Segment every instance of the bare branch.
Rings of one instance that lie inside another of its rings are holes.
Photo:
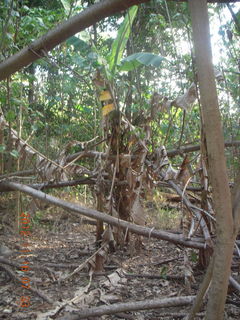
[[[108,314],[112,315],[121,312],[146,310],[167,307],[182,306],[191,304],[194,300],[195,296],[185,296],[183,297],[166,298],[160,299],[155,299],[153,300],[147,299],[143,301],[134,301],[126,303],[118,303],[110,305],[105,305],[97,307],[82,309],[75,315],[60,318],[60,320],[70,320],[85,319],[89,317],[93,317],[100,316]]]
[[[52,204],[57,206],[74,212],[80,215],[83,215],[96,220],[100,220],[104,222],[115,226],[120,228],[127,229],[131,232],[144,236],[149,238],[150,236],[177,244],[189,247],[200,249],[205,247],[205,245],[201,238],[193,238],[190,240],[186,240],[180,235],[174,234],[169,232],[156,230],[147,227],[141,226],[119,219],[93,209],[86,208],[78,205],[58,198],[44,193],[22,184],[11,182],[1,182],[0,187],[6,187],[23,192],[27,194],[44,202]]]

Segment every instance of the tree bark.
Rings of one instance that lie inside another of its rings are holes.
[[[105,18],[128,8],[134,5],[137,5],[144,2],[148,2],[151,0],[105,0],[97,3],[75,16],[72,17],[59,25],[40,38],[36,40],[26,47],[0,64],[0,80],[4,80],[12,74],[33,62],[55,47],[75,34],[83,30],[101,20]]]
[[[131,311],[136,311],[153,309],[160,308],[168,308],[176,306],[182,306],[191,304],[196,296],[184,296],[182,297],[166,298],[150,300],[151,299],[147,299],[143,301],[135,301],[124,303],[118,303],[110,305],[104,305],[97,307],[88,308],[80,310],[77,314],[68,316],[66,315],[62,318],[61,316],[60,320],[70,320],[85,319],[91,317],[96,317],[109,314],[111,315],[122,312]]]
[[[206,0],[189,0],[189,4],[192,21],[193,33],[193,38],[196,57],[197,71],[200,89],[200,99],[202,108],[203,126],[206,135],[207,153],[207,159],[209,167],[209,173],[210,179],[213,189],[213,199],[217,222],[216,225],[216,243],[214,251],[214,259],[213,274],[206,314],[206,320],[219,320],[223,319],[224,311],[232,258],[235,237],[234,236],[231,197],[228,180],[226,162],[224,154],[224,143],[221,125],[221,118],[219,108],[213,68],[208,13]]]

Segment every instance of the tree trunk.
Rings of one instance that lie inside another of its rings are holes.
[[[203,127],[206,135],[207,153],[207,159],[209,167],[209,173],[210,179],[213,189],[213,199],[217,222],[216,229],[216,242],[214,252],[214,259],[213,274],[207,307],[206,320],[219,320],[223,319],[225,303],[230,272],[234,243],[233,223],[231,197],[228,181],[226,162],[224,154],[224,143],[221,125],[221,119],[218,102],[212,59],[209,24],[206,0],[189,0],[190,11],[192,20],[193,34],[193,39],[195,48],[197,71],[200,89],[200,99],[202,107]]]

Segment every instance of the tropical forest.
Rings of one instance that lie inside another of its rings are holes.
[[[0,319],[56,320],[118,320],[182,320],[240,320],[240,1],[231,0],[0,0],[0,311]]]

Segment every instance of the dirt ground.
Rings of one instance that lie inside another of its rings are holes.
[[[130,245],[119,248],[114,252],[110,252],[104,264],[105,270],[100,274],[91,276],[90,264],[85,262],[95,253],[98,248],[95,242],[95,227],[78,221],[69,214],[61,214],[53,219],[51,214],[40,217],[34,222],[28,246],[29,252],[21,256],[23,246],[22,239],[18,234],[14,234],[6,221],[1,225],[0,235],[1,247],[5,252],[0,254],[0,319],[67,319],[70,312],[78,312],[87,307],[105,305],[122,302],[138,301],[149,299],[195,295],[205,272],[197,267],[197,254],[194,250],[181,248],[169,243],[149,238],[141,239],[142,243],[137,249],[133,245],[136,241],[135,236],[131,235]],[[189,306],[154,309],[135,312],[124,312],[113,315],[108,315],[86,319],[130,319],[134,320],[175,319],[183,319],[191,307]],[[227,300],[226,309],[226,319],[240,319],[240,293],[230,289]],[[184,249],[192,266],[194,278],[188,288],[184,281]],[[33,290],[25,289],[19,280],[23,275],[30,280],[29,286]],[[27,259],[31,268],[24,272],[20,271],[21,267]],[[29,297],[29,305],[20,307],[23,297]],[[71,272],[82,265],[82,269],[78,272],[64,280]],[[204,319],[204,305],[197,319]],[[1,217],[7,212],[2,210]]]

